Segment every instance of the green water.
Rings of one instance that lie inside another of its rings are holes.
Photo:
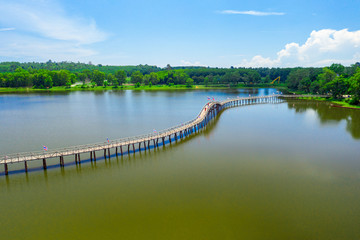
[[[290,101],[279,104],[268,104],[238,107],[226,110],[201,132],[177,143],[131,155],[61,168],[4,176],[0,176],[0,221],[1,239],[360,239],[360,205],[360,111],[332,108],[326,103],[303,101]],[[220,92],[195,94],[190,92],[172,94],[143,92],[136,95],[127,92],[125,96],[101,94],[95,97],[104,114],[87,122],[82,114],[78,116],[91,133],[98,132],[92,121],[103,121],[102,130],[132,133],[126,126],[150,129],[155,121],[170,126],[179,117],[189,121],[203,105],[203,96],[220,94],[219,98],[247,93]],[[82,128],[67,133],[68,139],[54,140],[50,144],[81,141],[84,136],[91,142],[97,138]],[[124,101],[121,106],[135,104],[141,113],[128,109],[125,116],[120,117],[122,112],[108,106],[106,98],[110,98],[109,102]],[[94,97],[93,92],[88,95],[61,96],[62,101],[53,100],[58,105],[67,104],[68,97],[81,106],[82,98],[86,99],[84,106]],[[128,125],[122,124],[116,130],[111,123],[111,114],[119,116],[118,121],[125,124],[127,116],[132,120]],[[65,117],[71,124],[64,120],[67,127],[76,125],[77,120],[70,120],[67,112]],[[43,106],[50,103],[48,98],[42,102],[42,95],[35,104]],[[8,110],[1,112],[4,116],[14,112],[8,104]],[[8,123],[9,128],[16,132],[14,125]],[[151,110],[146,110],[143,105],[152,106]],[[9,134],[10,130],[2,129],[2,133]],[[181,113],[175,112],[174,103],[177,107]],[[60,132],[49,137],[56,138]],[[27,120],[35,122],[34,117]],[[139,119],[138,114],[145,116]]]

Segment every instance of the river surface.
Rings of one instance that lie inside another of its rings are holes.
[[[263,104],[237,107],[223,111],[201,132],[177,143],[139,153],[99,160],[94,163],[87,162],[88,156],[82,155],[83,164],[69,165],[64,168],[54,167],[46,171],[36,170],[28,173],[16,172],[23,165],[10,164],[10,176],[0,175],[0,239],[262,239],[360,239],[360,111],[331,107],[328,103],[298,100],[289,100],[278,104]],[[109,92],[75,92],[64,94],[0,94],[0,155],[21,152],[42,150],[44,144],[49,149],[99,142],[161,130],[192,119],[196,116],[209,97],[219,100],[240,96],[274,94],[275,89],[253,89],[252,90],[147,92],[125,91]],[[36,168],[42,164],[38,161],[29,163],[29,167]],[[69,163],[74,161],[73,157],[66,157],[65,161]],[[58,164],[58,159],[53,159],[48,164]],[[5,170],[0,165],[0,173]]]

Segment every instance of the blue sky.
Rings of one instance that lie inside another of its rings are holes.
[[[143,0],[104,0],[100,1],[70,0],[0,0],[0,61],[58,61],[91,62],[95,64],[126,65],[148,64],[163,67],[167,64],[174,66],[196,65],[218,67],[260,67],[327,66],[334,62],[349,65],[360,60],[360,21],[359,12],[360,0],[326,1],[301,1],[263,0],[259,1],[223,0],[184,0],[180,1],[162,0],[147,1]]]

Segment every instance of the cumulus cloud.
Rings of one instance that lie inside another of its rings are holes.
[[[232,14],[239,15],[245,15],[260,16],[264,16],[281,15],[285,15],[285,13],[281,12],[268,12],[254,11],[252,10],[248,11],[244,11],[228,10],[224,10],[219,12],[222,14],[229,14],[234,15]]]
[[[264,57],[260,55],[255,56],[250,60],[245,60],[237,66],[248,67],[294,67],[299,66],[308,67],[312,66],[317,67],[321,67],[329,65],[333,63],[341,63],[345,65],[349,65],[359,61],[360,51],[360,31],[350,31],[347,29],[340,30],[324,29],[317,31],[312,31],[309,37],[305,43],[301,45],[298,43],[292,43],[286,44],[284,48],[277,53],[277,57],[275,58]]]
[[[181,59],[181,64],[184,66],[202,66],[200,62],[198,61],[193,62],[182,60]]]
[[[90,45],[97,42],[103,41],[108,38],[106,33],[98,29],[94,20],[69,15],[58,1],[54,0],[11,0],[13,1],[0,0],[0,25],[10,25],[14,28],[3,28],[2,34],[0,40],[0,56],[7,57],[11,57],[16,55],[33,56],[35,60],[41,60],[41,55],[48,59],[50,58],[54,59],[60,55],[64,57],[62,60],[70,60],[63,54],[68,52],[68,56],[76,58],[95,54],[95,51],[89,49]]]

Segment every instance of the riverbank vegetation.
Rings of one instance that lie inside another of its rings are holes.
[[[359,105],[360,95],[360,62],[348,67],[333,63],[330,67],[322,68],[233,68],[187,67],[172,67],[168,65],[164,68],[146,65],[130,66],[106,66],[80,63],[47,61],[47,63],[29,63],[7,62],[0,63],[0,92],[62,91],[97,90],[119,89],[152,90],[210,89],[238,88],[251,87],[274,87],[298,93],[327,94],[331,95],[332,100],[352,105]],[[273,81],[278,77],[278,81]]]
[[[351,67],[346,68],[340,64],[332,64],[330,67],[321,69],[309,68],[298,68],[290,72],[287,78],[287,87],[292,90],[298,93],[325,94],[331,95],[331,100],[339,103],[342,102],[342,105],[350,104],[351,105],[359,105],[360,95],[360,71],[359,64],[356,64]]]

